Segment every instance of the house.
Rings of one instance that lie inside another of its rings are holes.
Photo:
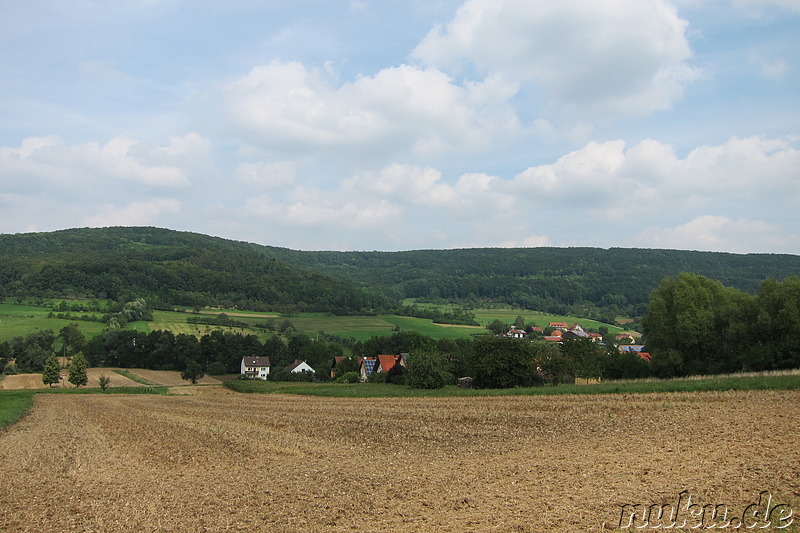
[[[243,357],[241,363],[241,370],[240,374],[252,379],[257,379],[266,380],[270,370],[270,362],[269,357]]]
[[[623,352],[635,352],[639,353],[643,351],[644,347],[644,345],[640,345],[633,344],[629,345],[620,345],[618,350],[622,353]]]
[[[617,334],[615,338],[615,342],[619,344],[625,343],[632,344],[636,342],[634,336],[629,333],[624,333],[620,334]]]
[[[563,340],[582,339],[588,339],[590,335],[582,329],[571,329],[563,334]]]
[[[400,355],[377,355],[378,363],[374,370],[376,373],[388,372],[396,365],[398,364],[405,367],[405,363]]]
[[[377,357],[360,357],[359,360],[359,374],[362,381],[366,381],[369,377],[373,373],[378,362]]]
[[[526,331],[520,329],[512,328],[504,335],[507,337],[511,338],[524,339],[527,335]]]
[[[566,323],[560,322],[550,322],[549,325],[550,328],[562,330],[566,330],[568,329],[568,325]]]
[[[603,339],[603,335],[599,333],[591,332],[589,332],[588,335],[590,339],[594,342],[602,343]]]
[[[542,339],[546,341],[561,343],[563,341],[563,337],[561,336],[543,336]]]
[[[307,364],[305,361],[295,360],[294,362],[286,367],[285,368],[288,372],[293,373],[307,372],[311,373],[315,373],[314,369]]]

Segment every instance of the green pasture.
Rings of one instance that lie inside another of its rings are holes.
[[[526,323],[531,323],[540,327],[547,327],[550,322],[564,322],[570,324],[578,323],[585,329],[598,329],[602,326],[606,326],[611,333],[623,331],[625,330],[617,325],[607,324],[589,319],[563,315],[558,315],[538,312],[533,310],[516,308],[505,306],[494,308],[467,308],[459,304],[438,304],[418,302],[413,298],[403,299],[403,304],[409,306],[414,305],[421,308],[432,309],[437,309],[444,311],[466,310],[475,315],[476,321],[483,326],[487,326],[496,319],[512,325],[518,316],[522,316]]]
[[[309,313],[284,317],[292,323],[296,330],[313,337],[316,332],[321,332],[346,338],[352,337],[359,341],[363,341],[376,336],[387,336],[396,332],[397,328],[407,331],[412,330],[435,339],[468,337],[475,333],[486,333],[486,329],[462,327],[446,327],[435,324],[429,319],[424,319],[391,315],[365,316],[338,316],[326,314],[313,314]]]
[[[413,389],[409,387],[389,384],[367,383],[348,384],[326,383],[290,383],[253,380],[241,380],[226,382],[226,386],[238,392],[249,393],[277,393],[332,397],[364,398],[377,397],[440,397],[542,395],[587,394],[634,394],[744,390],[800,390],[800,375],[760,375],[758,376],[725,376],[696,379],[644,380],[624,382],[611,382],[588,385],[565,384],[554,386],[547,386],[501,389],[464,389],[452,386],[432,390],[424,389]]]
[[[102,331],[105,325],[98,322],[89,322],[46,318],[52,309],[27,304],[19,305],[7,301],[0,303],[0,342],[11,340],[14,336],[24,336],[36,330],[43,330],[50,329],[57,333],[60,329],[69,324],[75,322],[80,325],[80,329],[87,338],[93,337]]]
[[[620,332],[625,330],[616,325],[602,323],[594,320],[570,316],[542,313],[530,310],[520,309],[509,308],[483,309],[476,309],[472,311],[479,323],[483,325],[487,325],[496,319],[512,325],[518,316],[522,316],[526,323],[530,323],[543,328],[548,326],[550,322],[563,322],[571,325],[576,323],[581,325],[585,329],[589,329],[596,330],[603,326],[607,327],[610,333]]]
[[[131,322],[126,328],[146,333],[157,330],[167,330],[177,334],[185,334],[200,337],[216,330],[257,335],[263,343],[274,333],[255,326],[272,321],[278,325],[285,320],[289,320],[296,330],[313,337],[319,332],[363,341],[375,336],[388,336],[399,330],[416,332],[437,339],[469,338],[474,335],[487,333],[486,329],[466,326],[436,324],[427,319],[390,315],[366,316],[338,316],[327,313],[306,313],[283,315],[275,313],[251,312],[235,309],[203,309],[200,313],[172,311],[154,311],[152,322]],[[0,342],[37,330],[50,329],[56,332],[71,322],[76,322],[88,340],[103,331],[105,325],[98,322],[78,321],[47,318],[50,308],[32,305],[29,301],[19,305],[8,300],[0,303]],[[620,327],[581,318],[541,313],[535,311],[507,307],[503,308],[471,310],[480,324],[485,326],[497,319],[509,324],[513,323],[517,316],[523,316],[526,322],[545,327],[551,322],[580,323],[585,329],[597,329],[604,325],[612,332],[623,331]],[[234,328],[211,325],[186,323],[188,318],[199,316],[211,316],[226,312],[233,319],[248,324],[248,328]],[[444,310],[461,309],[461,306],[451,305],[417,304],[426,307],[434,307]]]

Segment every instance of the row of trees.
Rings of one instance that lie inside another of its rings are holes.
[[[794,276],[781,282],[771,279],[764,280],[756,294],[752,295],[699,275],[684,273],[674,278],[666,278],[652,294],[647,314],[642,320],[648,348],[652,353],[654,373],[663,377],[687,375],[800,368],[800,277]]]
[[[73,357],[69,367],[67,379],[71,383],[77,387],[84,386],[88,383],[88,376],[87,371],[88,367],[88,363],[83,354],[79,352]],[[58,357],[53,355],[45,361],[42,373],[42,379],[43,383],[51,386],[58,383],[61,379],[61,369]],[[104,391],[108,383],[108,377],[101,377],[100,383]]]

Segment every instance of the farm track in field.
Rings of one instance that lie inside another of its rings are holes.
[[[685,489],[700,503],[722,502],[741,510],[765,490],[800,501],[800,390],[632,395],[526,397],[350,399],[274,395],[138,396],[38,396],[32,412],[0,435],[0,531],[210,531],[318,532],[396,531],[599,531],[616,527],[622,504],[674,502]]]

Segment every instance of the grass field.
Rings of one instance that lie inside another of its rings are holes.
[[[617,529],[624,505],[674,504],[682,491],[689,491],[694,504],[725,504],[733,516],[739,515],[766,490],[776,503],[800,506],[800,391],[734,391],[726,392],[577,396],[526,396],[475,398],[398,398],[387,400],[270,395],[168,396],[38,394],[35,407],[15,425],[0,432],[0,531],[30,532],[51,531],[134,531],[405,532],[581,532]]]
[[[0,342],[7,341],[16,336],[24,336],[36,330],[50,329],[57,333],[62,328],[74,321],[46,317],[52,311],[48,308],[29,305],[18,305],[7,301],[0,304]],[[104,324],[96,322],[79,322],[81,331],[88,337],[96,335],[104,328]]]
[[[238,392],[249,393],[277,393],[334,397],[368,398],[373,397],[453,397],[525,395],[536,396],[577,394],[583,395],[602,394],[634,394],[651,393],[768,390],[800,390],[800,374],[786,375],[733,376],[663,380],[648,380],[625,382],[614,382],[585,385],[565,385],[501,389],[463,389],[453,386],[433,390],[417,389],[389,384],[367,383],[349,384],[285,383],[255,380],[226,381],[225,385]]]
[[[416,331],[436,339],[468,338],[477,333],[486,333],[486,329],[471,327],[434,324],[431,320],[392,315],[370,316],[339,316],[323,313],[303,313],[284,316],[272,313],[260,313],[241,310],[203,309],[199,315],[215,315],[223,312],[235,319],[249,324],[247,329],[188,324],[187,317],[198,316],[189,310],[185,312],[171,311],[154,311],[152,322],[131,322],[126,328],[144,332],[159,330],[168,330],[174,333],[201,336],[217,330],[256,335],[263,343],[274,333],[254,326],[273,320],[279,323],[285,320],[290,320],[296,330],[311,336],[320,332],[363,341],[375,336],[391,335],[396,329]],[[28,304],[18,305],[8,300],[0,303],[0,343],[16,336],[23,336],[37,329],[51,329],[55,332],[74,321],[46,318],[51,309]],[[544,327],[552,321],[572,323],[579,323],[586,329],[598,329],[602,324],[595,321],[566,316],[543,314],[528,310],[501,308],[497,309],[477,309],[473,311],[478,322],[484,326],[497,319],[510,324],[520,315],[528,321]],[[80,329],[88,339],[103,331],[104,325],[97,322],[79,321]],[[612,332],[623,331],[618,326],[605,325]]]

